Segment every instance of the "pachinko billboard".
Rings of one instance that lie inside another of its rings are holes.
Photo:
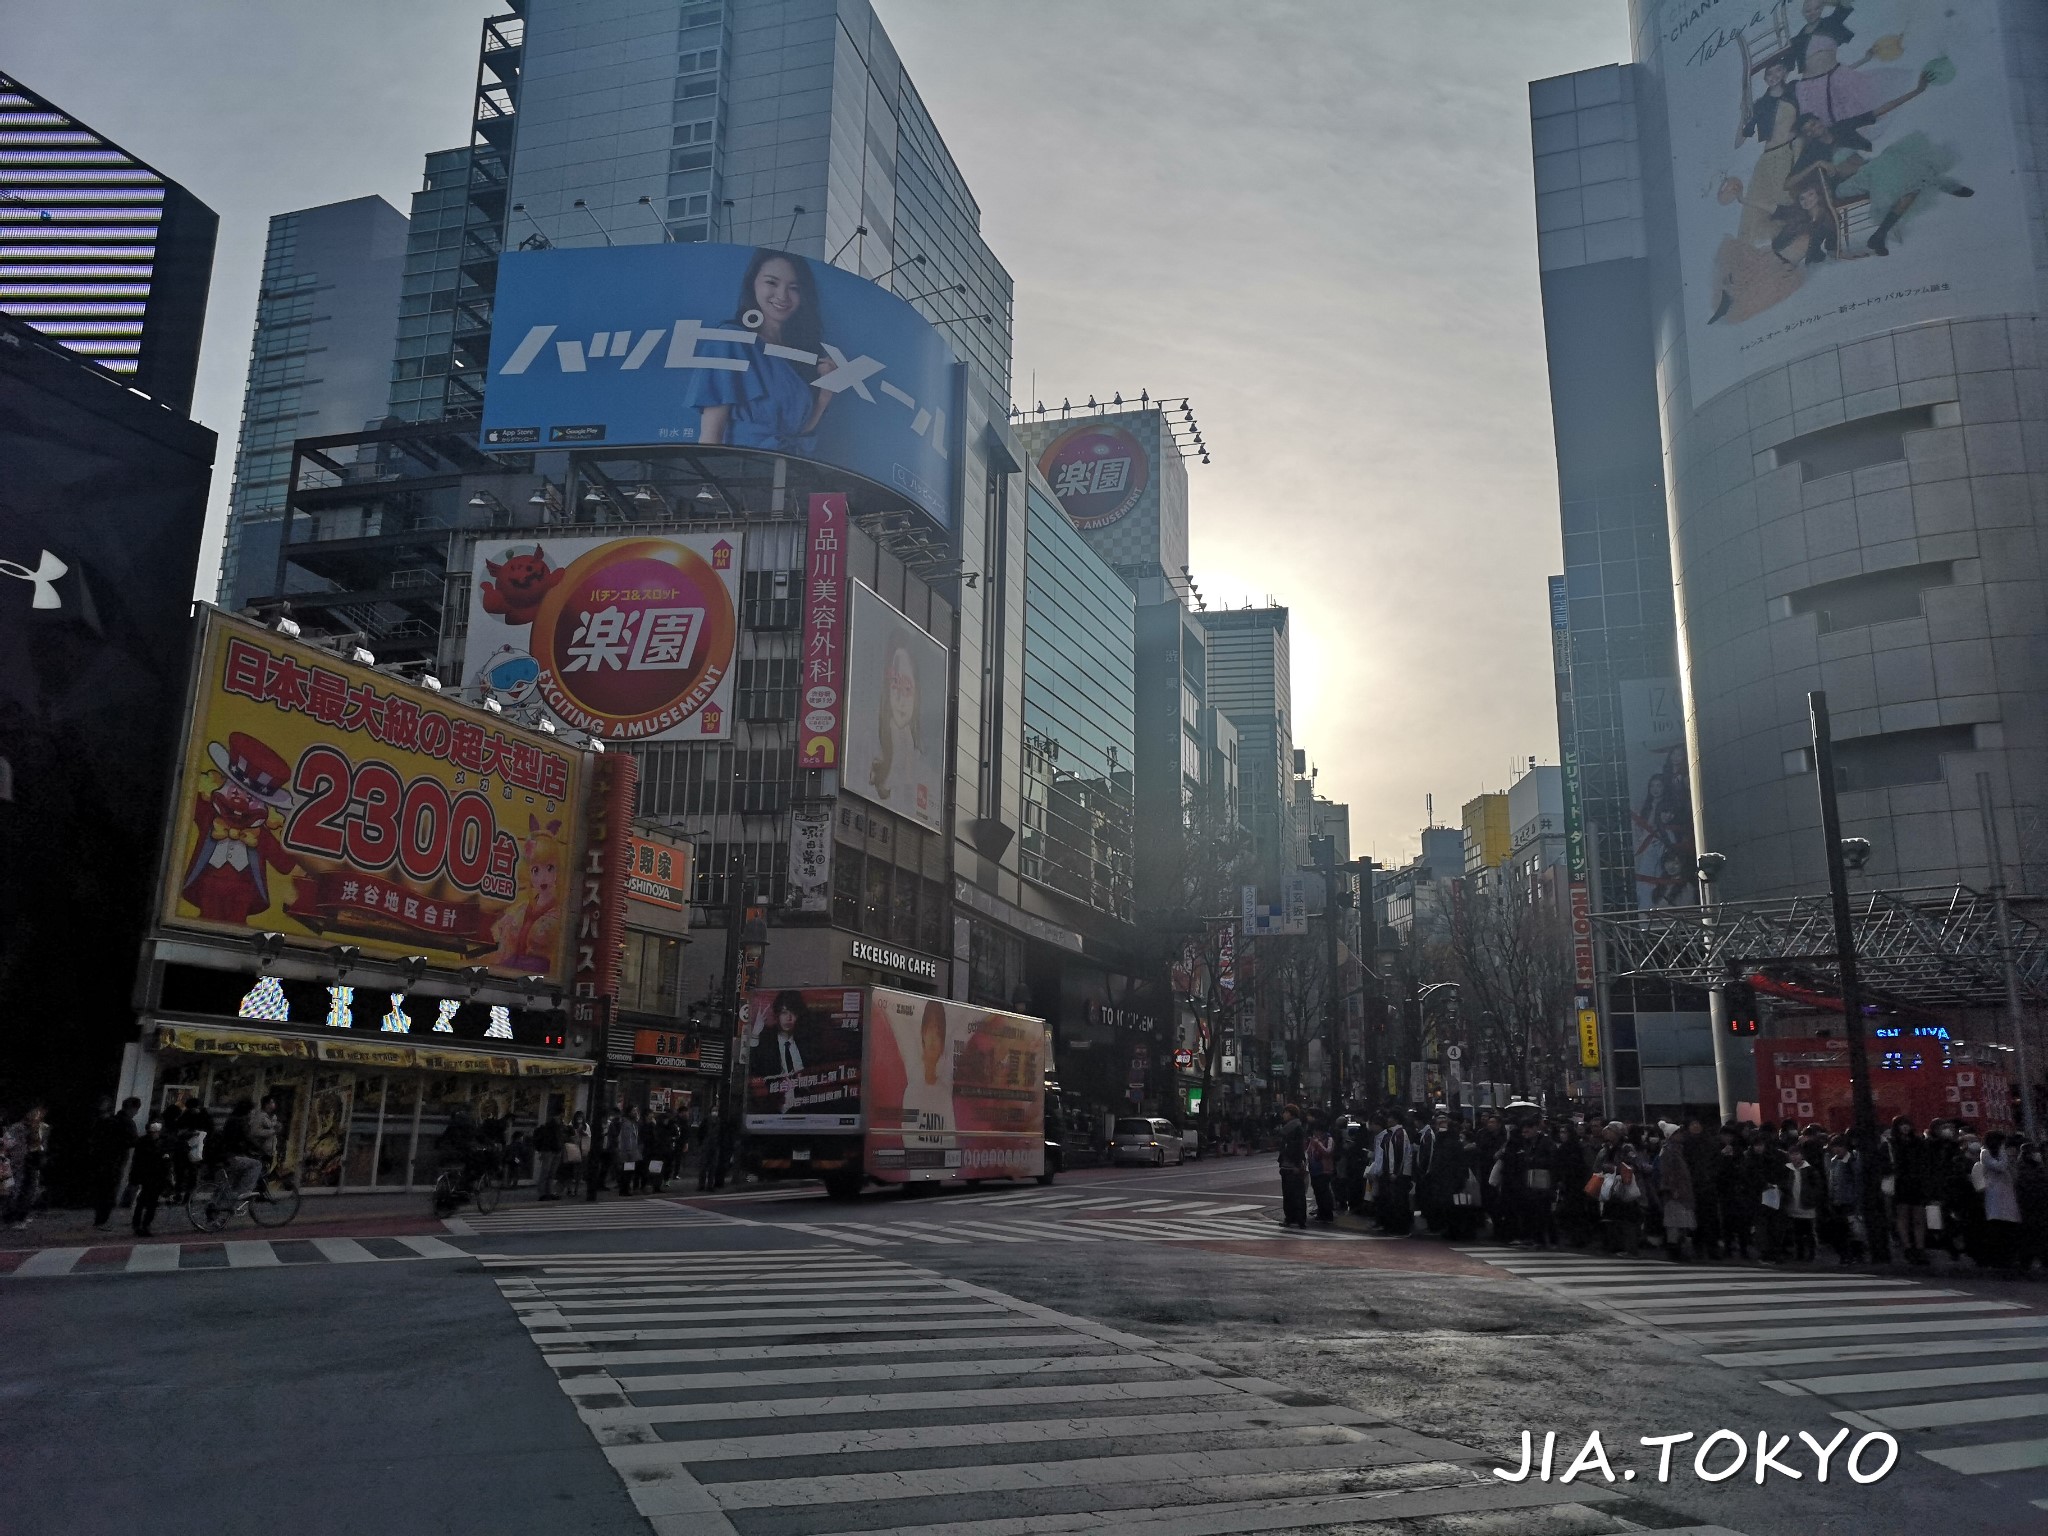
[[[881,1179],[939,1176],[958,1179],[1038,1177],[1044,1170],[1044,1077],[1047,1060],[1047,1030],[1043,1020],[875,987],[869,1009],[867,1171]]]
[[[193,711],[180,766],[158,917],[165,926],[244,936],[273,932],[309,946],[347,945],[388,960],[423,955],[431,965],[566,980],[570,933],[562,913],[576,871],[583,769],[581,755],[551,738],[309,645],[209,609],[196,663]]]
[[[465,682],[523,718],[545,717],[606,741],[711,740],[729,736],[738,624],[739,535],[674,535],[647,537],[570,537],[481,542],[475,552],[463,674]]]

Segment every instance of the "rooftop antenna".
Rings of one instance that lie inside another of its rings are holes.
[[[579,198],[575,200],[572,206],[583,211],[593,224],[604,239],[606,245],[610,246],[614,244],[611,236],[584,199]]]

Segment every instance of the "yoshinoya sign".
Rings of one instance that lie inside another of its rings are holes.
[[[898,949],[861,938],[852,940],[851,957],[854,963],[872,966],[902,975],[936,983],[939,975],[939,961],[935,958]]]
[[[950,527],[951,449],[958,367],[943,335],[907,302],[864,278],[790,252],[711,243],[653,243],[509,253],[499,260],[490,364],[480,441],[484,449],[576,444],[609,448],[707,445],[763,451],[835,466],[902,493],[937,522]]]

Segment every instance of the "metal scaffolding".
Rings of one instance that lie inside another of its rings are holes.
[[[1823,893],[1778,899],[1594,915],[1594,925],[1608,947],[1613,975],[1664,979],[1702,988],[1757,971],[1793,973],[1829,989],[1840,985],[1829,898]],[[1998,903],[1992,896],[1960,886],[1857,893],[1852,899],[1855,948],[1865,990],[1891,1003],[1923,1007],[2004,1008],[2007,998],[1998,926]],[[2011,961],[2021,996],[2028,1005],[2048,1004],[2048,930],[2011,910]]]

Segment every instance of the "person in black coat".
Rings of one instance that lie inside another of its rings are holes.
[[[1283,1107],[1278,1162],[1282,1190],[1283,1226],[1307,1229],[1307,1129],[1301,1118],[1299,1108],[1291,1103]]]
[[[152,1121],[134,1146],[131,1177],[135,1192],[131,1223],[134,1234],[139,1237],[150,1236],[163,1194],[174,1185],[183,1144],[174,1132],[167,1130],[162,1121]]]
[[[132,1116],[141,1101],[131,1098],[128,1112],[117,1109],[110,1094],[100,1099],[97,1114],[88,1134],[88,1160],[95,1196],[94,1228],[103,1231],[109,1226],[112,1212],[118,1202],[124,1168],[138,1136]]]

